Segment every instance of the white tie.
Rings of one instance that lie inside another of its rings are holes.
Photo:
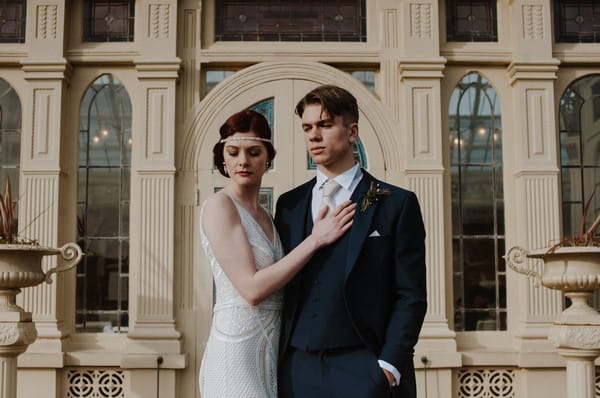
[[[332,210],[335,204],[333,197],[335,194],[341,187],[335,180],[327,180],[322,186],[322,193],[323,193],[321,202],[319,208],[321,211],[325,206],[329,207],[330,211]]]

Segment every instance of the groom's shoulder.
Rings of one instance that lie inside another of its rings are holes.
[[[307,194],[307,192],[311,190],[315,182],[314,178],[284,193],[279,197],[278,202],[286,203],[287,202],[294,202],[300,198]]]

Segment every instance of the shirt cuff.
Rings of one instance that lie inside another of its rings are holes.
[[[382,360],[378,360],[379,366],[383,369],[387,370],[393,374],[395,380],[392,386],[398,386],[401,378],[401,376],[398,370],[392,365],[387,362]]]

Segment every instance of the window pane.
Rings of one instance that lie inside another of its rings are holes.
[[[217,41],[339,41],[362,42],[366,41],[366,13],[365,0],[337,0],[333,1],[313,0],[298,1],[286,0],[275,2],[267,0],[257,0],[240,2],[239,0],[223,0],[216,3],[215,37]]]
[[[4,1],[0,2],[0,43],[25,43],[26,12],[26,0],[21,0],[19,1]]]
[[[370,71],[366,70],[364,71],[350,71],[349,73],[357,79],[362,82],[364,86],[368,88],[371,92],[375,93],[376,92],[375,87],[375,80],[376,76],[374,71]]]
[[[556,42],[600,42],[600,4],[595,0],[558,0],[554,2],[555,6],[555,10]]]
[[[497,41],[496,1],[492,0],[476,0],[472,1],[466,0],[451,0],[446,3],[447,37],[447,41]]]
[[[10,178],[11,190],[14,199],[12,203],[16,204],[19,197],[19,186],[21,138],[21,104],[18,95],[12,86],[0,77],[0,191],[3,195],[7,178]],[[13,227],[15,234],[19,230],[17,218]],[[19,217],[16,213],[15,218]]]
[[[84,15],[84,26],[85,32],[84,41],[96,42],[133,41],[134,27],[135,0],[88,0],[85,2]]]
[[[101,75],[88,89],[81,104],[80,123],[78,202],[78,239],[86,255],[78,267],[77,288],[77,330],[89,332],[125,332],[128,324],[121,324],[122,320],[127,318],[123,311],[127,309],[128,287],[123,285],[128,279],[130,167],[131,151],[131,104],[128,95],[120,82],[111,75]]]
[[[498,330],[506,325],[502,321],[501,313],[506,310],[504,275],[504,262],[499,260],[504,253],[504,214],[501,121],[500,105],[495,91],[481,75],[473,73],[464,77],[458,84],[451,97],[449,108],[450,129],[449,133],[450,139],[452,216],[455,324],[455,330]]]
[[[597,103],[600,96],[600,74],[592,74],[574,81],[564,92],[559,103],[559,131],[560,149],[563,235],[571,236],[579,233],[584,206],[587,201],[591,196],[595,187],[600,187],[600,132],[597,127],[600,114]],[[594,216],[600,212],[600,195],[596,195],[587,216],[586,222],[588,226],[592,223]],[[577,13],[582,9],[581,2],[577,2]],[[600,12],[598,7],[595,12]]]

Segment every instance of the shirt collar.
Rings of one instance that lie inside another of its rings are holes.
[[[335,177],[334,180],[343,188],[349,192],[354,180],[362,176],[359,163],[355,163],[354,166],[342,173]],[[328,180],[328,177],[317,168],[316,179],[316,187],[321,188],[324,182]]]

